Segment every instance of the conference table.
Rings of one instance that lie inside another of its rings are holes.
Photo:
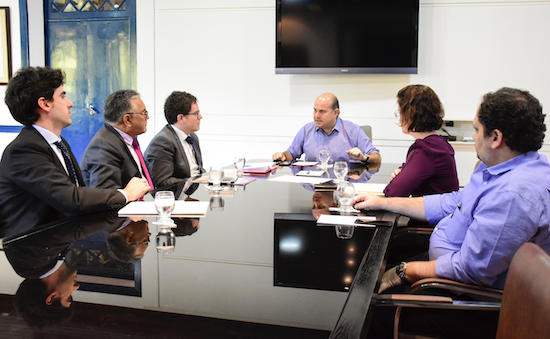
[[[116,232],[127,219],[110,212],[62,220],[24,234],[3,239],[4,250],[19,253],[30,246],[47,248],[49,252],[25,251],[50,258],[55,257],[52,251],[62,253],[78,271],[77,279],[82,287],[72,294],[75,302],[85,302],[249,322],[331,331],[330,338],[358,338],[364,334],[374,291],[385,268],[384,258],[397,214],[383,211],[361,211],[361,215],[374,216],[377,220],[388,221],[388,225],[345,226],[316,224],[319,214],[339,214],[319,204],[326,198],[331,201],[335,183],[311,184],[284,181],[303,168],[279,167],[264,175],[244,175],[253,180],[245,185],[227,185],[221,189],[212,190],[211,185],[183,180],[167,187],[159,187],[156,191],[173,191],[177,200],[209,202],[206,214],[192,217],[172,218],[178,226],[167,230],[155,224],[156,217],[135,218],[129,222],[147,226],[152,235],[142,258],[133,264],[114,263],[105,244],[109,235]],[[384,164],[369,168],[356,164],[349,164],[355,175],[348,181],[386,184],[398,164]],[[172,247],[160,246],[175,240]],[[147,195],[144,201],[153,201],[152,195]],[[334,176],[330,169],[323,176]],[[19,273],[26,270],[13,266]],[[57,247],[47,243],[53,239]]]

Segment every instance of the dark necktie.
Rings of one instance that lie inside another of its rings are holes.
[[[150,176],[142,154],[138,143],[136,139],[133,139],[133,141],[132,145],[139,159],[142,171],[146,178],[151,189],[152,191],[154,188],[153,183]]]
[[[70,178],[73,183],[73,184],[77,184],[78,180],[77,179],[76,173],[72,162],[71,159],[70,153],[68,149],[63,140],[55,142],[54,143],[60,150],[63,156],[68,173]]]
[[[193,140],[189,135],[185,140],[186,140],[186,142],[192,146],[195,159],[201,173],[203,172],[202,165],[199,160],[197,150],[195,144]]]

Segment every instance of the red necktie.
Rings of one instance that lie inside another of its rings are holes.
[[[145,176],[152,191],[154,188],[153,183],[151,179],[146,165],[141,152],[137,139],[133,139],[133,141],[132,145],[140,161],[141,166],[143,173]]]

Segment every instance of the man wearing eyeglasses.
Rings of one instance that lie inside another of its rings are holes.
[[[108,96],[105,103],[104,114],[105,124],[96,134],[90,142],[84,153],[81,164],[84,180],[89,187],[118,188],[123,187],[134,177],[146,179],[152,190],[154,187],[149,172],[137,141],[136,136],[146,132],[147,128],[148,113],[139,93],[133,90],[118,90]]]
[[[165,102],[164,109],[166,119],[168,123],[153,139],[145,152],[145,156],[150,165],[152,179],[154,184],[159,187],[168,185],[183,179],[198,176],[204,171],[202,167],[202,156],[198,136],[194,133],[200,129],[200,123],[202,119],[196,97],[186,92],[174,91],[168,97]]]

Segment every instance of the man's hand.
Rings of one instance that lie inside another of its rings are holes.
[[[125,192],[129,202],[134,201],[140,198],[151,190],[151,188],[148,183],[146,179],[141,178],[133,177],[126,186],[123,190]]]
[[[282,152],[277,152],[272,155],[272,160],[275,161],[279,160],[284,161],[286,161],[286,157],[284,153]]]
[[[363,153],[359,148],[355,147],[345,152],[352,158],[356,160],[362,161],[366,161],[368,157],[364,154]]]
[[[391,175],[391,179],[393,179],[401,172],[401,168],[399,168],[395,170]]]
[[[367,193],[363,195],[356,196],[352,202],[352,205],[357,209],[367,209],[378,210],[383,208],[381,206],[385,198],[374,195],[374,194]]]
[[[380,288],[378,292],[379,293],[383,292],[384,291],[389,288],[397,286],[404,284],[403,283],[402,279],[398,276],[397,271],[395,266],[385,272],[382,278]]]

